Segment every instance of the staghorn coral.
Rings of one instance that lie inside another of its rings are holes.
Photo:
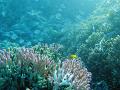
[[[39,47],[39,45],[35,50],[35,46],[34,48],[23,48],[25,47],[20,48],[16,48],[12,49],[10,48],[6,50],[0,52],[0,57],[1,61],[5,61],[4,60],[7,62],[3,62],[3,63],[0,67],[0,90],[20,90],[31,89],[40,90],[44,89],[51,90],[58,90],[64,88],[62,89],[71,90],[69,89],[77,90],[81,89],[82,90],[88,90],[90,89],[91,73],[87,71],[87,69],[82,65],[81,61],[77,60],[66,60],[62,62],[61,62],[60,58],[59,61],[60,62],[55,63],[53,59],[53,57],[54,53],[58,51],[56,50],[59,50],[59,47],[54,44],[49,47],[50,46],[43,46]],[[43,50],[41,54],[41,49]],[[52,54],[53,54],[53,55],[49,55]],[[58,56],[56,57],[59,58]],[[54,76],[53,74],[54,72]],[[6,83],[7,81],[7,85]]]
[[[63,48],[63,46],[59,44],[54,44],[56,43],[52,44],[49,44],[51,45],[45,44],[41,44],[34,46],[33,47],[33,48],[36,54],[37,53],[42,55],[46,55],[50,58],[56,62],[57,62],[61,59],[59,58],[65,58],[61,55]]]
[[[47,54],[41,54],[35,53],[34,49],[32,48],[21,48],[17,50],[17,55],[16,56],[18,61],[19,59],[18,63],[22,64],[20,65],[24,64],[28,64],[28,62],[34,64],[35,66],[35,68],[41,75],[48,74],[48,72],[51,73],[51,71],[54,65],[55,64],[53,60],[49,57],[48,56]]]
[[[91,73],[89,72],[88,71],[82,64],[81,61],[77,60],[68,60],[68,59],[66,60],[61,63],[59,63],[59,64],[55,71],[54,70],[54,74],[53,77],[48,78],[50,79],[51,82],[52,80],[53,86],[54,84],[53,90],[61,90],[62,87],[69,87],[70,85],[71,89],[72,90],[72,89],[75,90],[90,90],[90,89]]]
[[[0,52],[0,57],[1,61],[7,61],[3,63],[0,67],[0,90],[25,90],[27,88],[38,90],[49,88],[49,83],[47,79],[49,74],[53,73],[52,72],[52,68],[54,67],[54,60],[47,56],[47,54],[43,54],[35,53],[34,49],[32,48],[16,48],[12,49],[6,50]],[[6,83],[7,81],[7,85]]]
[[[4,63],[8,61],[9,60],[11,60],[11,56],[10,53],[5,50],[0,50],[0,63]]]

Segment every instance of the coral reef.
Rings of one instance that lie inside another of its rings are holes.
[[[0,53],[0,59],[1,63],[0,70],[0,90],[24,90],[28,89],[37,90],[64,90],[70,88],[71,84],[73,89],[74,90],[80,90],[78,89],[84,90],[88,90],[90,89],[91,73],[87,71],[87,69],[82,64],[80,60],[68,60],[62,61],[60,55],[57,55],[56,52],[58,52],[61,47],[60,45],[53,44],[48,46],[47,44],[43,45],[37,45],[33,47],[29,48],[21,47],[13,48],[5,50],[1,50]],[[53,55],[55,54],[56,56]],[[62,63],[62,67],[61,65]]]
[[[60,42],[61,43],[65,46],[65,55],[69,55],[69,53],[75,53],[79,56],[81,57],[81,58],[85,63],[88,69],[92,74],[93,77],[92,82],[92,89],[101,88],[99,84],[98,86],[99,82],[102,85],[101,81],[105,83],[105,87],[108,87],[109,90],[119,90],[120,86],[120,78],[118,74],[120,69],[120,64],[119,60],[120,60],[119,56],[120,54],[119,50],[120,50],[119,44],[120,38],[119,39],[120,31],[119,23],[120,19],[120,4],[119,0],[105,0],[101,3],[100,3],[98,7],[88,19],[76,24],[71,25],[69,28],[66,28],[67,32]]]
[[[50,77],[50,81],[52,81],[53,85],[54,85],[53,90],[61,90],[61,89],[66,87],[70,89],[68,90],[90,90],[90,89],[91,73],[87,71],[87,70],[82,64],[80,60],[73,60],[75,59],[71,60],[68,59],[66,60],[61,63],[59,62],[58,68],[54,71],[53,77]]]
[[[0,84],[1,82],[0,90],[25,90],[27,88],[34,89],[36,90],[48,88],[48,84],[49,84],[48,80],[46,79],[51,72],[52,69],[54,64],[54,61],[51,61],[51,60],[48,56],[44,54],[45,55],[35,53],[33,48],[16,48],[13,52],[12,54],[1,50],[1,57],[0,57],[3,62],[0,67],[1,68],[0,71]]]

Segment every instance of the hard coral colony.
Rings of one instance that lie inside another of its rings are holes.
[[[91,73],[87,71],[87,69],[82,65],[80,60],[74,60],[76,59],[70,60],[68,59],[61,62],[60,61],[56,63],[51,58],[48,54],[44,54],[36,53],[35,49],[31,48],[17,48],[13,51],[10,51],[9,53],[6,51],[1,51],[0,54],[0,61],[2,62],[2,66],[0,66],[0,72],[3,72],[1,73],[0,74],[0,90],[23,90],[27,89],[34,90],[68,90],[72,89],[75,90],[90,90]],[[44,47],[39,47],[39,50],[43,48]],[[5,62],[3,61],[7,61],[7,63]],[[9,83],[6,83],[7,82]]]

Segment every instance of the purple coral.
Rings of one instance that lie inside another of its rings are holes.
[[[11,56],[10,53],[5,50],[0,50],[0,63],[4,63],[8,61],[9,60],[11,60]]]
[[[21,67],[23,66],[27,66],[25,67],[29,66],[30,63],[34,64],[34,70],[38,71],[41,75],[44,75],[48,80],[49,78],[49,80],[53,86],[53,90],[59,90],[60,88],[61,87],[65,85],[66,86],[71,86],[75,89],[73,90],[90,90],[91,73],[89,72],[88,72],[87,68],[85,68],[81,61],[82,60],[76,60],[74,59],[70,60],[68,59],[62,62],[59,62],[58,64],[53,61],[52,58],[48,57],[48,55],[46,54],[42,54],[36,53],[34,49],[32,48],[17,48],[15,54],[16,52],[16,58],[15,60],[19,62],[17,62]],[[0,59],[1,61],[5,61],[11,59],[10,55],[11,54],[5,51],[0,51]],[[53,76],[52,74],[53,72]]]
[[[18,48],[17,50],[17,54],[16,58],[17,58],[19,64],[22,65],[26,65],[27,64],[28,65],[32,63],[33,65],[34,63],[34,66],[35,70],[42,74],[43,76],[45,74],[46,77],[46,73],[48,77],[48,71],[50,75],[51,72],[53,71],[51,70],[53,67],[55,63],[54,62],[50,57],[47,56],[49,55],[44,54],[40,54],[36,53],[34,49],[32,48]]]
[[[49,80],[52,80],[53,79],[54,86],[53,90],[58,90],[60,86],[61,87],[63,85],[68,85],[73,87],[74,89],[75,90],[90,90],[90,88],[91,74],[92,73],[88,72],[87,68],[86,68],[81,64],[80,60],[66,60],[62,62],[60,67],[60,65],[59,64],[59,68],[55,70],[53,77]]]

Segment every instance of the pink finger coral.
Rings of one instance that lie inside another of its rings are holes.
[[[67,86],[73,86],[71,87],[75,90],[90,90],[90,88],[91,74],[92,73],[88,72],[87,68],[85,68],[83,64],[82,64],[80,60],[67,60],[63,61],[60,65],[59,63],[58,70],[57,67],[54,73],[53,77],[50,77],[50,80],[52,80],[54,85],[53,90],[59,90],[60,88],[61,87],[66,85]]]

